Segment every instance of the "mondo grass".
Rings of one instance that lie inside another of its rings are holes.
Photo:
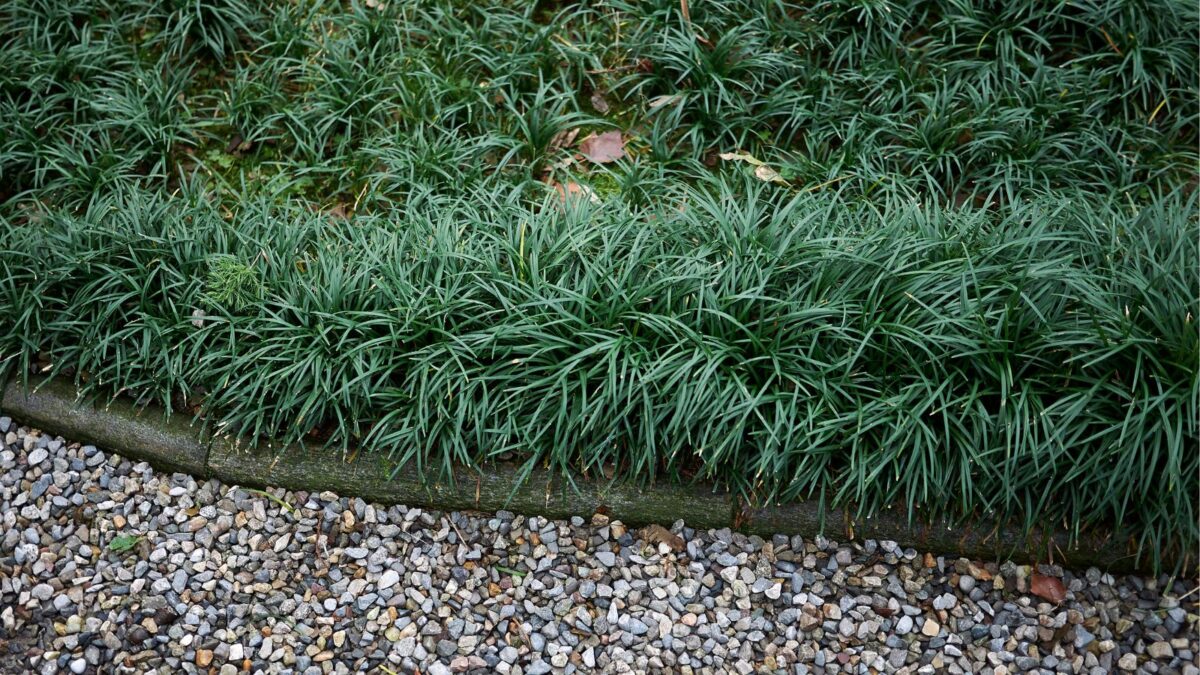
[[[577,180],[580,166],[562,166],[554,142],[560,131],[618,129],[626,134],[631,162],[684,181],[725,153],[746,152],[774,167],[782,178],[802,190],[836,180],[844,192],[873,198],[881,192],[955,203],[1003,203],[1057,189],[1098,194],[1126,193],[1137,199],[1169,191],[1194,178],[1198,156],[1200,9],[1183,0],[1090,0],[1078,2],[937,0],[778,2],[747,0],[699,3],[686,14],[675,0],[609,0],[593,3],[533,3],[514,0],[399,0],[368,5],[317,0],[271,3],[224,0],[0,0],[0,153],[0,196],[20,205],[41,200],[82,209],[93,196],[126,184],[174,191],[181,176],[199,172],[222,199],[235,204],[264,181],[278,194],[367,212],[401,207],[415,190],[457,191],[483,173],[489,183],[514,186],[532,179]],[[407,175],[424,173],[429,148],[440,164],[413,185]],[[387,182],[381,171],[406,178]]]
[[[633,208],[620,199],[530,202],[526,190],[480,192],[468,200],[429,195],[391,214],[359,215],[352,224],[295,200],[255,199],[230,212],[191,188],[170,199],[149,190],[120,190],[95,198],[84,211],[51,207],[0,230],[0,307],[7,319],[0,343],[10,375],[68,373],[96,395],[120,391],[201,412],[209,423],[247,433],[379,450],[432,476],[451,477],[455,468],[509,456],[565,474],[716,481],[756,503],[812,498],[869,512],[902,504],[914,515],[987,516],[1038,526],[1115,526],[1153,553],[1191,549],[1197,540],[1199,338],[1196,197],[1178,191],[1141,203],[1058,193],[1012,203],[1004,209],[941,206],[898,197],[880,204],[834,194],[792,194],[773,186],[726,177],[679,188],[650,208]]]
[[[870,513],[899,505],[912,515],[989,516],[1035,526],[1116,526],[1151,554],[1194,550],[1198,540],[1198,198],[1200,9],[1182,0],[718,1],[616,0],[588,3],[438,0],[253,2],[242,0],[0,0],[0,347],[0,373],[28,378],[67,373],[98,397],[125,394],[201,415],[208,424],[285,440],[376,449],[434,476],[501,456],[577,474],[718,482],[753,503],[812,498]],[[620,130],[624,158],[597,166],[577,152],[585,137]]]

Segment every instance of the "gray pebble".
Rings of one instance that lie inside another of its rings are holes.
[[[851,672],[844,655],[857,655],[855,671],[1007,672],[1111,672],[1131,663],[1142,672],[1200,674],[1192,664],[1199,649],[1188,619],[1197,604],[1185,581],[1165,592],[1168,581],[1045,568],[1063,578],[1073,596],[1043,617],[1038,600],[1011,587],[999,591],[966,572],[975,563],[942,556],[927,568],[922,552],[871,539],[843,547],[823,538],[778,535],[762,539],[725,529],[705,532],[674,524],[686,544],[681,552],[641,547],[634,533],[614,520],[575,517],[561,522],[504,512],[486,516],[377,505],[328,493],[286,492],[293,511],[259,495],[178,474],[168,476],[86,445],[74,451],[59,438],[9,429],[0,453],[0,495],[11,495],[3,541],[13,577],[0,577],[0,615],[6,635],[33,635],[21,649],[58,656],[43,662],[46,672],[99,672],[105,665],[134,658],[139,672],[212,672],[237,675],[248,658],[252,672],[343,673],[355,672],[499,673],[600,672],[755,672],[772,657],[780,673]],[[119,533],[146,537],[125,555],[104,548]],[[1006,562],[999,576],[1011,582],[1024,567]],[[96,524],[82,527],[72,512],[76,505]]]

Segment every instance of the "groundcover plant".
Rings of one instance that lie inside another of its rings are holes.
[[[1052,528],[1115,527],[1150,555],[1195,548],[1197,537],[1200,270],[1197,216],[1197,7],[1173,1],[707,2],[249,2],[242,0],[4,0],[0,11],[0,368],[7,377],[71,376],[93,396],[132,395],[246,434],[376,452],[441,478],[499,457],[576,476],[712,481],[757,504],[810,498],[867,512],[895,506],[917,516],[987,517]]]

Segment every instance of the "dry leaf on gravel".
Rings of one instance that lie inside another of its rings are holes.
[[[980,567],[972,563],[968,563],[968,572],[971,576],[980,581],[989,581],[993,579],[993,575],[986,568]]]
[[[641,538],[645,541],[656,546],[661,543],[667,544],[674,552],[681,552],[685,547],[685,543],[681,537],[662,526],[654,523],[643,528],[639,533]]]
[[[1033,594],[1043,598],[1058,605],[1064,601],[1066,594],[1066,589],[1060,579],[1035,573],[1031,578],[1031,585],[1030,589]]]
[[[587,159],[594,163],[601,164],[613,162],[625,157],[623,137],[621,131],[610,131],[597,135],[590,135],[580,143],[579,150]]]

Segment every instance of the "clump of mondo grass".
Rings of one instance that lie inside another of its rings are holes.
[[[914,513],[1009,518],[1025,524],[1120,525],[1151,553],[1195,547],[1197,356],[1196,184],[1200,17],[1195,6],[1173,0],[990,3],[949,0],[691,3],[626,0],[556,6],[512,0],[250,3],[239,0],[4,0],[0,10],[0,194],[0,366],[6,374],[71,373],[97,394],[124,391],[167,402],[205,390],[204,419],[283,439],[370,446],[435,475],[506,453],[565,472],[719,482],[753,501],[813,498],[870,512],[899,504]],[[619,129],[625,158],[599,167],[576,155],[581,138]]]
[[[948,203],[1009,203],[1054,189],[1144,199],[1193,180],[1197,160],[1199,12],[1178,0],[1104,1],[1068,4],[893,1],[867,4],[834,0],[805,4],[740,0],[693,8],[685,17],[678,3],[622,0],[550,10],[536,3],[399,0],[374,7],[315,0],[266,6],[234,0],[188,2],[89,0],[10,0],[0,5],[0,58],[11,65],[0,77],[0,196],[23,203],[45,202],[82,209],[94,195],[132,184],[172,191],[181,174],[201,173],[220,197],[233,205],[265,181],[287,181],[292,189],[273,191],[319,203],[384,209],[402,207],[414,192],[459,193],[455,174],[479,174],[508,186],[541,179],[571,152],[554,144],[562,131],[619,128],[627,133],[633,154],[674,180],[691,181],[722,153],[745,152],[768,163],[801,189],[836,181],[841,190],[875,200],[899,194]],[[409,139],[437,139],[441,165],[417,183],[380,178],[383,171],[420,172],[424,156],[388,164]]]
[[[54,372],[85,373],[93,391],[126,388],[165,401],[181,391],[205,390],[205,418],[247,432],[302,442],[316,429],[333,446],[363,445],[437,477],[511,452],[528,466],[549,466],[570,476],[608,472],[637,479],[711,480],[755,501],[818,499],[868,512],[899,505],[917,514],[982,515],[1034,525],[1118,526],[1153,554],[1196,542],[1198,342],[1197,199],[1178,191],[1137,205],[1121,198],[1052,194],[999,209],[942,206],[898,198],[880,205],[831,193],[794,193],[731,176],[676,189],[646,208],[614,196],[560,206],[553,195],[538,204],[500,187],[461,199],[428,195],[399,212],[357,215],[351,225],[299,202],[249,201],[232,219],[197,194],[169,200],[145,190],[102,198],[82,215],[56,209],[0,232],[0,309],[8,318],[0,343],[10,373],[48,357]],[[263,294],[237,311],[208,305],[214,254],[240,270],[252,259]],[[197,326],[191,313],[204,305],[212,310]]]
[[[236,312],[241,312],[262,300],[265,291],[259,272],[253,265],[230,256],[222,255],[213,257],[208,260],[208,271],[206,276],[204,297],[212,304]]]

